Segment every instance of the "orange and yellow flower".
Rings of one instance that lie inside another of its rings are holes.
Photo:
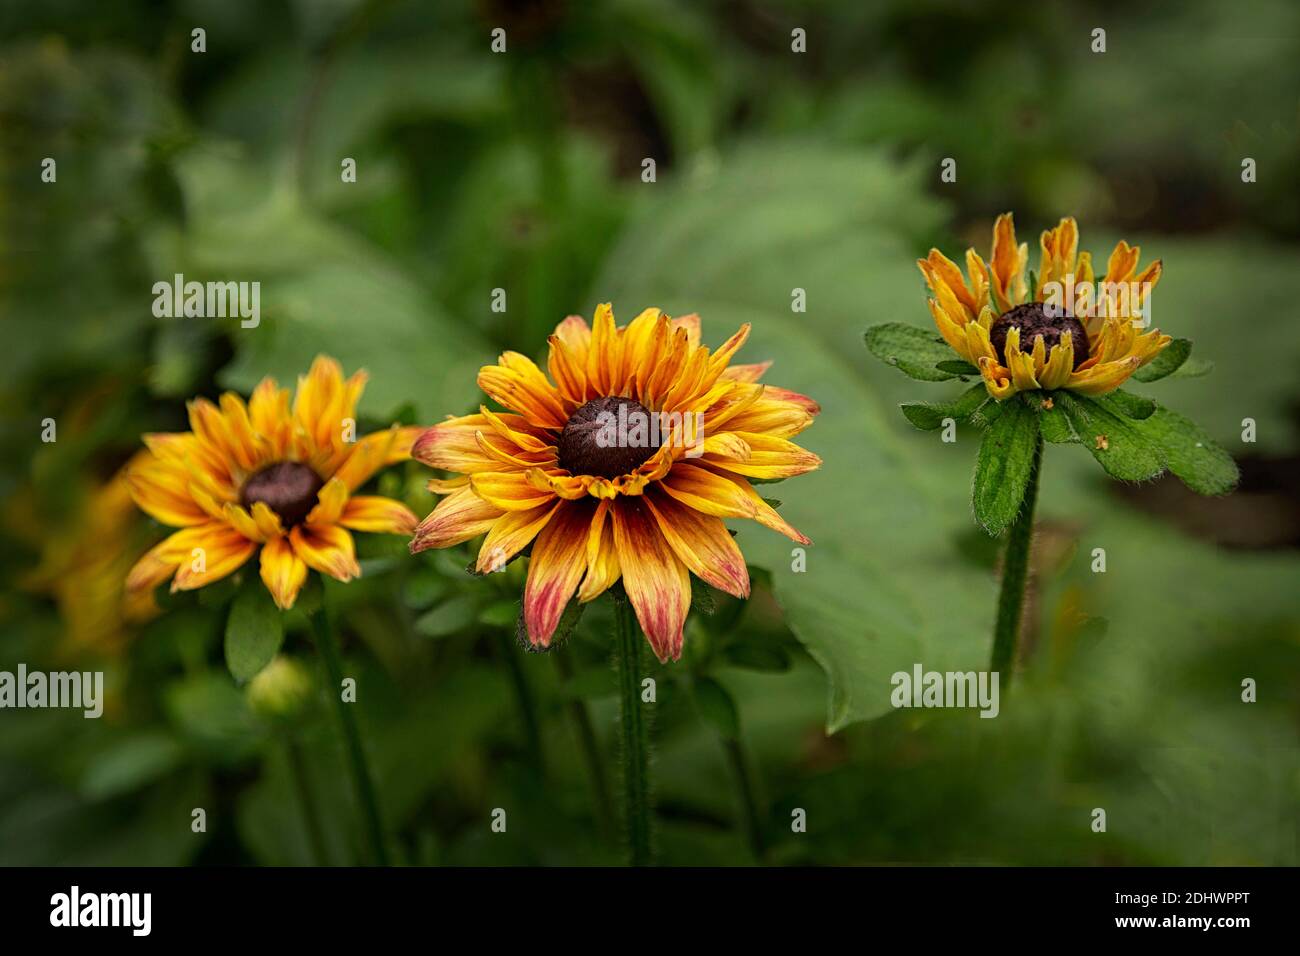
[[[149,591],[170,578],[172,591],[195,589],[216,582],[240,568],[260,549],[260,576],[279,608],[291,608],[311,568],[345,582],[360,575],[351,531],[409,534],[417,524],[416,516],[397,500],[354,493],[381,468],[407,458],[419,428],[396,426],[354,441],[355,409],[367,379],[362,371],[345,380],[338,362],[320,355],[306,377],[300,377],[291,406],[290,393],[268,377],[257,386],[247,404],[235,393],[224,393],[217,404],[201,398],[188,404],[191,432],[145,435],[148,457],[129,468],[127,479],[136,505],[166,526],[181,528],[144,555],[127,576],[128,591]]]
[[[1032,290],[1026,276],[1028,246],[1017,242],[1011,213],[1004,213],[995,221],[991,257],[987,264],[972,248],[966,252],[967,276],[936,248],[918,263],[932,294],[928,305],[941,335],[961,358],[977,367],[991,396],[1002,401],[1020,391],[1065,389],[1087,395],[1100,395],[1118,388],[1140,367],[1153,359],[1172,339],[1156,329],[1141,335],[1135,316],[1162,274],[1160,259],[1138,272],[1140,249],[1121,240],[1110,255],[1104,277],[1096,284],[1090,253],[1078,251],[1078,229],[1074,218],[1066,218],[1040,236],[1040,265]],[[1089,290],[1086,311],[1051,318],[1041,307],[1051,283]]]
[[[548,646],[570,598],[589,602],[621,579],[645,635],[660,660],[679,659],[690,598],[690,574],[729,594],[746,598],[750,585],[744,557],[721,519],[748,517],[805,545],[809,540],[783,520],[752,486],[749,479],[782,479],[817,469],[821,459],[790,441],[811,424],[820,407],[806,396],[757,382],[770,364],[730,365],[749,333],[747,324],[715,351],[701,346],[699,316],[672,317],[648,308],[625,327],[617,327],[609,304],[598,306],[591,327],[578,315],[563,320],[549,339],[548,376],[520,352],[506,352],[479,372],[478,385],[508,412],[491,411],[450,419],[425,431],[411,451],[414,458],[458,477],[430,481],[430,490],[445,496],[415,531],[411,552],[448,547],[485,534],[475,567],[480,574],[498,570],[531,543],[531,559],[524,594],[524,622],[533,645]],[[592,438],[596,420],[603,413],[649,416],[663,424],[660,443],[615,448]]]

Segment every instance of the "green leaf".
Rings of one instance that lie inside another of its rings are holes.
[[[1140,423],[1131,421],[1116,414],[1103,404],[1087,397],[1061,392],[1058,403],[1063,406],[1074,430],[1078,434],[1080,442],[1111,476],[1122,480],[1139,481],[1153,478],[1166,468],[1165,457],[1158,445],[1140,430]]]
[[[978,454],[972,493],[972,503],[976,519],[990,535],[998,535],[1015,520],[1020,510],[1033,464],[1038,437],[1038,419],[1032,410],[1017,396],[1003,403],[1004,408],[985,433]]]
[[[1039,397],[1027,399],[1038,414],[1040,432],[1045,441],[1056,444],[1074,443],[1079,441],[1060,402],[1058,394],[1053,392],[1042,392]],[[1050,400],[1051,406],[1047,406]]]
[[[730,694],[715,679],[708,677],[700,677],[694,681],[692,687],[694,700],[702,718],[716,730],[724,739],[733,740],[739,737],[739,718],[735,703]]]
[[[936,368],[942,371],[948,372],[957,376],[978,376],[980,373],[977,367],[969,363],[962,360],[947,360],[936,363]]]
[[[244,328],[236,318],[227,323],[237,357],[220,372],[220,384],[247,393],[267,374],[288,385],[305,373],[318,353],[333,355],[343,363],[345,375],[364,367],[371,377],[358,405],[359,413],[389,424],[393,411],[415,401],[420,420],[432,420],[475,399],[474,370],[493,350],[465,323],[455,321],[430,299],[428,292],[384,252],[323,217],[265,169],[209,150],[187,155],[179,170],[187,201],[188,228],[169,245],[160,240],[161,255],[176,271],[202,278],[242,277],[260,283],[258,324]],[[358,317],[364,315],[364,334],[359,334]],[[446,383],[430,389],[429,382]]]
[[[1097,403],[1102,405],[1114,413],[1123,417],[1134,420],[1143,420],[1149,418],[1157,409],[1157,404],[1150,399],[1120,390],[1116,390],[1093,399]]]
[[[233,602],[227,621],[224,644],[226,662],[230,672],[237,682],[243,683],[255,676],[271,661],[282,645],[284,634],[283,618],[266,588],[258,581],[248,583]]]
[[[1141,431],[1163,451],[1169,470],[1193,491],[1205,495],[1221,495],[1233,490],[1239,479],[1239,471],[1232,457],[1211,439],[1207,433],[1191,420],[1160,406],[1155,414],[1141,424]]]
[[[419,617],[414,624],[416,632],[427,637],[440,638],[461,632],[469,628],[476,620],[475,600],[469,595],[458,595],[452,597]]]
[[[957,376],[935,368],[938,362],[951,360],[954,356],[952,350],[937,333],[902,323],[886,323],[870,327],[865,334],[866,347],[878,358],[887,364],[895,367],[914,379],[925,381],[947,381]]]
[[[1152,361],[1136,370],[1132,375],[1133,379],[1142,382],[1152,382],[1163,378],[1176,372],[1187,360],[1191,352],[1192,342],[1184,338],[1176,338],[1157,355]]]
[[[905,417],[917,428],[923,430],[934,430],[941,427],[945,418],[951,418],[959,422],[967,421],[986,402],[990,400],[983,382],[973,386],[953,401],[945,403],[935,403],[915,402],[903,403],[900,407]]]

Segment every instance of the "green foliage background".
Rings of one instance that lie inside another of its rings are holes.
[[[67,711],[0,711],[0,863],[312,863],[290,776],[288,738],[299,741],[327,822],[328,861],[365,860],[359,820],[302,613],[287,615],[283,653],[318,675],[310,708],[288,726],[258,715],[227,667],[226,614],[235,589],[164,600],[164,615],[75,641],[79,610],[114,581],[94,558],[138,555],[163,532],[141,516],[107,538],[94,530],[95,493],[137,448],[140,432],[183,428],[185,398],[248,389],[267,372],[289,383],[322,350],[372,374],[361,410],[370,424],[429,422],[476,407],[475,371],[503,347],[536,353],[562,316],[611,300],[624,321],[646,306],[702,314],[710,344],[753,321],[743,361],[775,358],[771,381],[817,397],[825,411],[805,437],[825,468],[767,491],[812,539],[806,573],[793,572],[789,542],[753,524],[736,528],[759,585],[746,607],[716,594],[714,613],[692,615],[683,663],[659,669],[654,732],[660,861],[677,864],[801,863],[1294,864],[1300,856],[1300,558],[1296,276],[1300,270],[1300,9],[1284,0],[1199,1],[1139,13],[1129,5],[891,0],[877,4],[518,0],[100,3],[0,3],[0,448],[0,667],[104,668],[112,696],[98,722]],[[861,345],[868,324],[929,321],[914,259],[930,247],[986,250],[993,215],[1013,208],[1035,265],[1037,230],[1073,214],[1097,258],[1122,234],[1165,262],[1154,321],[1216,363],[1212,376],[1133,387],[1199,422],[1243,465],[1243,489],[1226,499],[1196,500],[1169,480],[1132,488],[1105,482],[1081,447],[1048,448],[1023,676],[995,721],[967,712],[893,710],[889,675],[900,669],[980,669],[988,658],[997,546],[974,527],[969,502],[976,433],[948,445],[905,424],[898,402],[956,398],[961,383],[921,387],[875,361]],[[331,589],[395,858],[411,864],[594,864],[619,862],[581,758],[573,707],[586,707],[612,784],[615,707],[608,608],[594,604],[560,650],[527,654],[513,636],[523,567],[479,580],[464,574],[469,549],[407,557],[404,541],[368,539],[360,583]],[[151,285],[180,271],[187,279],[260,280],[263,324],[153,318]],[[756,777],[763,853],[746,838],[736,794],[736,759]],[[381,488],[426,513],[425,470],[413,464],[381,477]],[[938,182],[942,158],[958,160],[958,183]],[[58,159],[57,185],[38,179],[45,156]],[[507,29],[508,54],[488,51],[495,26]],[[1258,160],[1258,182],[1241,183],[1241,157]],[[808,54],[789,52],[794,27],[808,31]],[[190,832],[191,808],[207,809],[207,833]],[[357,183],[340,182],[341,158],[356,158]],[[488,828],[494,807],[509,813],[506,835]],[[192,28],[207,30],[207,53],[190,52]],[[1108,832],[1091,832],[1092,808],[1107,809]],[[44,418],[58,421],[58,443],[40,442]],[[1258,703],[1241,703],[1242,679],[1258,682]],[[1095,26],[1107,29],[1107,53],[1089,50]],[[1107,550],[1107,573],[1090,572],[1094,547]],[[657,159],[657,182],[640,180],[644,156]],[[807,312],[791,312],[792,289],[807,290]],[[807,833],[790,832],[794,809],[807,810]],[[1242,419],[1257,422],[1257,443],[1242,443]],[[506,313],[489,309],[496,287],[508,292]],[[260,662],[234,649],[241,677]]]

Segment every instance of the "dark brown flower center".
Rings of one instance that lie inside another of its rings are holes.
[[[241,504],[249,511],[256,502],[263,502],[277,514],[286,528],[300,524],[317,503],[317,496],[324,483],[310,466],[298,462],[287,461],[273,464],[254,474],[246,481],[240,495]]]
[[[1071,334],[1073,354],[1073,366],[1076,370],[1081,363],[1089,358],[1089,345],[1085,328],[1077,318],[1067,315],[1048,315],[1043,302],[1029,302],[1014,307],[996,318],[990,329],[990,339],[1002,364],[1006,364],[1005,346],[1008,331],[1014,326],[1020,329],[1020,350],[1027,353],[1033,350],[1035,337],[1042,336],[1047,353],[1060,341],[1062,334],[1067,332]]]
[[[574,411],[560,435],[558,445],[558,464],[573,474],[591,475],[612,479],[631,472],[651,457],[660,447],[661,437],[657,432],[655,415],[635,400],[621,397],[607,397],[591,400]]]

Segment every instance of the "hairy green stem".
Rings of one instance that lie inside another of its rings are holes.
[[[1039,485],[1044,444],[1041,434],[1037,439],[1033,462],[1020,512],[1009,530],[1004,558],[990,669],[1000,673],[1000,686],[1003,693],[1009,691],[1016,662],[1030,558],[1036,501]]]
[[[322,603],[321,608],[311,615],[317,645],[323,658],[328,676],[328,693],[334,698],[348,754],[357,800],[363,810],[375,862],[386,867],[389,862],[375,790],[357,725],[348,703],[344,701],[341,692],[343,677],[340,649],[326,609]]]
[[[615,599],[616,640],[621,706],[621,747],[624,817],[630,866],[648,866],[651,858],[651,812],[649,790],[649,752],[647,719],[641,704],[642,647],[644,640],[636,621],[630,602],[624,599]]]

